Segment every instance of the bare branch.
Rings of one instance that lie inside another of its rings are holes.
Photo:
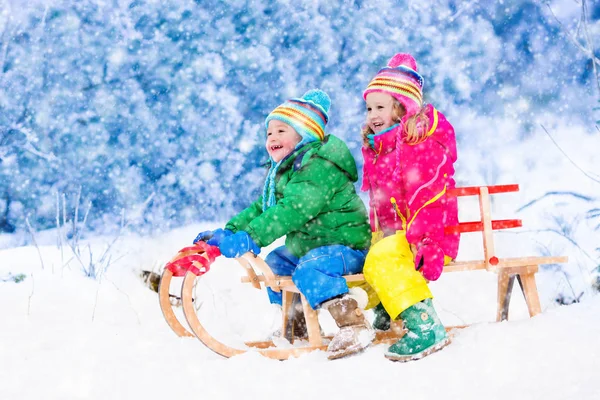
[[[455,21],[463,12],[468,10],[472,8],[473,6],[477,4],[477,1],[473,2],[462,2],[457,11],[447,17],[442,19],[443,22],[445,20],[451,23]]]
[[[30,223],[28,217],[26,217],[25,220],[27,228],[31,236],[32,240],[33,243],[36,249],[41,262],[42,270],[44,270],[44,264],[42,255],[38,245],[35,239],[35,235],[32,228]],[[53,274],[54,272],[54,266],[53,268]]]
[[[584,34],[587,45],[588,50],[589,50],[592,57],[592,63],[594,74],[596,81],[599,95],[600,93],[600,80],[598,76],[597,66],[593,59],[595,58],[595,50],[591,39],[589,33],[587,19],[587,5],[586,0],[582,0],[582,14],[583,26]]]
[[[0,36],[0,40],[2,43],[2,47],[0,50],[0,78],[2,78],[4,73],[4,68],[8,51],[8,47],[12,33],[10,27],[10,22],[7,22],[5,28]],[[11,5],[9,2],[7,5],[8,10],[7,10],[9,17],[12,13],[11,9]]]
[[[121,226],[118,233],[113,239],[113,240],[106,249],[102,255],[99,261],[100,265],[104,265],[104,271],[112,264],[110,260],[112,256],[110,254],[111,249],[120,237],[125,228],[129,225],[129,221],[126,222],[125,217],[125,211],[126,210],[122,209],[121,214]],[[108,261],[106,258],[108,255]]]
[[[591,59],[594,71],[594,75],[599,95],[600,93],[600,79],[598,75],[596,66],[600,64],[600,59],[596,57],[589,37],[587,27],[587,8],[585,0],[582,0],[582,14],[580,20],[580,22],[587,37],[586,36],[587,47],[585,47],[576,39],[579,34],[580,27],[579,23],[576,32],[577,36],[573,36],[564,26],[553,11],[548,2],[545,3],[562,30],[568,37],[575,46]]]
[[[66,207],[66,196],[63,192],[61,196],[62,202],[62,208],[63,206],[62,213],[62,224],[65,228],[67,226]],[[66,239],[66,233],[65,235],[65,241]]]
[[[64,271],[64,267],[69,264],[72,259],[72,256],[65,264],[64,257],[64,248],[63,241],[62,226],[60,222],[60,197],[58,191],[56,193],[56,217],[57,239],[57,248],[60,249],[61,259],[61,276]]]
[[[74,217],[72,223],[72,227],[73,235],[72,240],[74,247],[77,243],[78,235],[77,233],[78,231],[77,222],[78,224],[78,219],[79,207],[81,196],[82,187],[80,184],[78,191],[76,199],[75,206]]]
[[[22,133],[25,137],[27,142],[23,145],[23,149],[30,152],[35,155],[45,159],[48,161],[54,161],[58,158],[52,153],[44,153],[40,151],[34,146],[32,142],[36,142],[39,140],[36,134],[29,129],[23,126],[23,122],[15,123],[11,128]],[[27,108],[26,106],[23,113],[26,114]],[[21,116],[20,120],[25,117]]]
[[[118,287],[113,281],[109,279],[105,276],[103,276],[104,279],[110,283],[121,293],[126,297],[129,304],[130,304],[131,308],[135,315],[139,325],[140,323],[141,325],[141,320],[140,320],[138,312],[136,311],[131,302],[131,300],[128,294]]]
[[[31,142],[26,142],[23,146],[22,148],[27,151],[33,154],[50,162],[57,160],[57,157],[52,153],[43,153],[36,149]]]
[[[27,313],[28,317],[30,315],[31,303],[32,298],[34,294],[34,277],[33,273],[29,274],[31,275],[32,287],[31,292],[28,298],[28,302]]]
[[[552,191],[546,193],[540,197],[537,198],[531,201],[517,209],[517,212],[523,211],[525,209],[529,207],[543,199],[549,196],[559,195],[560,196],[571,196],[575,198],[589,202],[595,201],[595,199],[587,196],[585,196],[575,192],[561,191]]]
[[[530,230],[526,230],[515,232],[503,232],[506,234],[514,234],[537,233],[543,233],[547,232],[554,233],[564,238],[570,242],[574,246],[584,254],[592,263],[596,264],[598,262],[588,253],[573,239],[567,235],[556,229],[548,228],[546,229]]]
[[[95,296],[94,304],[92,314],[92,319],[91,317],[92,322],[94,321],[96,308],[98,299],[99,293],[100,288],[101,280],[98,280],[98,285]]]
[[[557,143],[550,134],[544,126],[540,124],[542,128],[554,144],[559,150],[571,163],[573,165],[587,177],[597,183],[600,183],[600,180],[597,179],[585,171],[574,162],[563,150]]]

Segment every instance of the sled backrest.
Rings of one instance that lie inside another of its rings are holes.
[[[499,260],[496,256],[492,231],[496,230],[514,228],[522,226],[522,221],[518,219],[498,220],[492,220],[491,213],[491,204],[490,195],[501,193],[515,192],[519,191],[519,186],[516,184],[509,185],[479,186],[455,188],[448,190],[447,196],[451,197],[472,196],[479,196],[480,221],[460,222],[458,225],[445,227],[445,234],[458,234],[470,232],[482,232],[485,266],[487,270],[494,270],[494,266],[498,265]]]

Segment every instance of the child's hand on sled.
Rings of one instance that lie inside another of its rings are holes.
[[[443,271],[444,263],[444,252],[435,242],[430,239],[426,238],[417,246],[417,251],[415,257],[415,268],[422,273],[423,277],[429,281],[433,281],[437,280]]]
[[[253,240],[247,232],[243,231],[240,231],[232,235],[223,238],[219,246],[222,255],[229,258],[234,258],[239,257],[251,250],[255,254],[260,254],[260,248]]]
[[[233,233],[231,230],[219,228],[213,231],[204,231],[200,233],[196,237],[193,242],[194,244],[200,241],[203,241],[212,246],[219,246],[222,240],[226,237],[233,235]]]

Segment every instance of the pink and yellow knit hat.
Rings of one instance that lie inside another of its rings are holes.
[[[397,99],[405,108],[408,115],[414,115],[420,110],[423,104],[423,97],[422,92],[424,81],[421,75],[417,71],[417,65],[415,60],[409,53],[398,53],[389,60],[386,67],[382,68],[371,81],[363,94],[365,101],[367,95],[372,92],[382,92],[390,95]]]

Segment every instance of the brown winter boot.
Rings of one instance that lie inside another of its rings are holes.
[[[360,352],[370,345],[375,336],[374,331],[365,317],[356,300],[347,294],[341,297],[335,298],[323,303],[322,307],[328,310],[340,329],[332,339],[328,346],[329,359],[335,359]]]

